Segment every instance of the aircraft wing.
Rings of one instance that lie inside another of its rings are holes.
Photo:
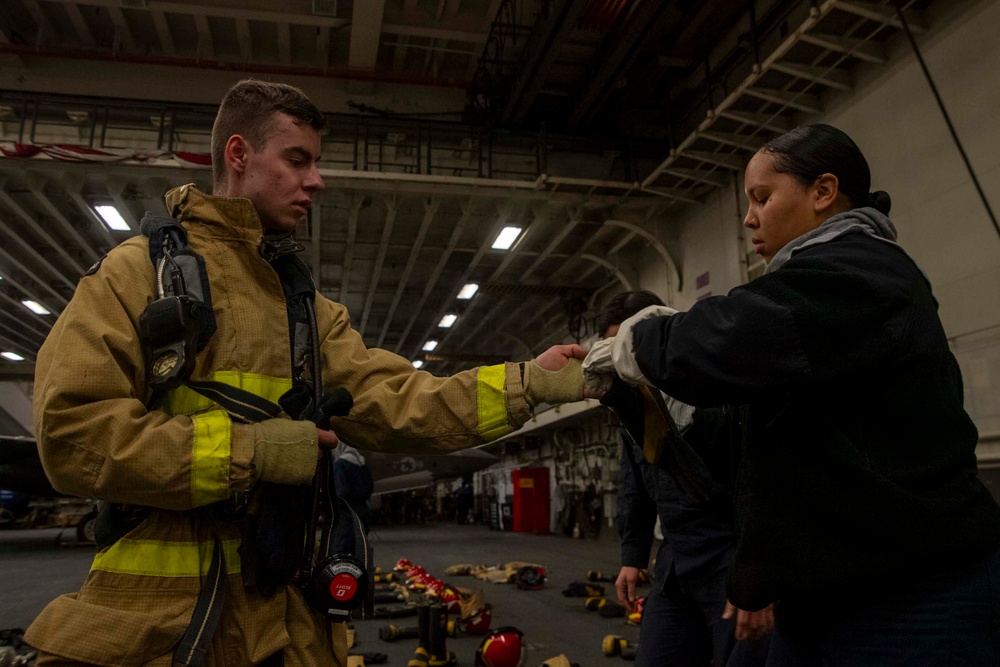
[[[374,481],[374,495],[389,493],[424,487],[436,482],[466,477],[499,461],[498,457],[481,449],[467,449],[439,455],[423,455],[391,454],[383,452],[363,451],[362,453],[371,468]]]
[[[498,457],[481,449],[467,449],[439,455],[411,455],[366,451],[362,452],[372,469],[375,495],[424,487],[436,482],[466,477],[498,461]],[[36,496],[62,496],[50,484],[43,470],[34,438],[26,436],[0,436],[0,488]]]

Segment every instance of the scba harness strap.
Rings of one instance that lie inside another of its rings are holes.
[[[259,253],[278,273],[286,299],[292,359],[292,388],[275,403],[242,389],[220,382],[190,379],[197,353],[204,349],[216,329],[210,286],[204,259],[187,245],[187,232],[178,220],[146,214],[139,229],[149,238],[150,256],[156,272],[157,296],[139,318],[139,332],[147,367],[148,384],[153,393],[183,385],[221,405],[235,422],[254,423],[286,414],[295,419],[310,420],[326,430],[331,416],[346,416],[353,403],[350,393],[340,387],[324,395],[314,301],[315,287],[308,269],[295,254],[303,249],[289,234],[265,235]],[[240,551],[244,583],[267,596],[296,578],[310,604],[331,621],[345,621],[353,610],[363,605],[366,617],[372,610],[371,588],[366,583],[372,554],[359,518],[335,493],[330,450],[325,449],[311,488],[258,483],[248,502],[244,495],[216,510],[228,519],[242,521],[246,528]],[[216,537],[210,568],[202,584],[190,624],[173,654],[174,665],[197,667],[204,662],[226,600],[227,574],[220,541]],[[118,526],[112,512],[106,512],[105,546],[114,542],[149,513],[119,506]],[[318,551],[314,548],[320,516],[325,519]]]
[[[139,332],[148,371],[148,387],[154,391],[177,387],[189,377],[194,367],[195,355],[205,348],[217,328],[212,305],[211,291],[204,259],[187,246],[187,232],[177,219],[156,216],[146,213],[140,224],[140,232],[148,237],[150,256],[155,269],[157,296],[149,305],[139,318]]]

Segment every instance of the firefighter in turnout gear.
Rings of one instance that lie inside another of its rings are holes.
[[[316,473],[320,450],[337,446],[339,435],[358,447],[422,452],[454,450],[491,441],[522,426],[534,405],[582,399],[579,346],[555,346],[531,362],[483,367],[442,379],[414,369],[407,359],[364,345],[345,308],[287,277],[289,250],[300,249],[289,235],[324,185],[317,167],[324,116],[299,89],[279,84],[243,80],[226,93],[213,128],[213,196],[186,184],[166,194],[167,213],[182,223],[189,249],[201,257],[209,295],[201,294],[214,322],[214,333],[200,341],[187,382],[153,390],[151,375],[170,368],[149,363],[139,335],[140,316],[163,290],[150,259],[154,244],[140,235],[121,244],[85,276],[38,354],[33,411],[41,456],[48,475],[58,491],[103,500],[109,515],[91,570],[80,591],[53,600],[28,629],[26,640],[41,651],[38,665],[347,665],[346,629],[310,607],[298,586],[255,569],[252,555],[276,535],[265,530],[272,505],[261,507],[255,534],[246,529],[257,489],[308,489]],[[324,392],[342,386],[354,398],[351,411],[326,423],[303,418],[290,396],[320,373]],[[240,420],[204,391],[210,385],[254,395],[284,410],[262,419]],[[315,333],[303,347],[302,294]],[[225,604],[203,607],[207,590],[219,594]],[[273,545],[280,553],[297,545]]]

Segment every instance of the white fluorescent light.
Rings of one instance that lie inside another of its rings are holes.
[[[422,349],[429,352],[434,350],[438,346],[438,341],[434,340],[429,340],[423,345]]]
[[[423,367],[424,363],[422,360],[413,360],[412,364],[414,368],[419,369]]]
[[[30,300],[22,300],[22,304],[27,308],[36,314],[41,315],[46,315],[50,314],[50,311],[40,304],[34,301]]]
[[[493,249],[507,250],[511,247],[520,234],[523,229],[519,227],[509,226],[508,227],[504,227],[492,245]]]
[[[442,328],[450,328],[456,321],[458,316],[455,314],[446,314],[440,321],[438,326]]]
[[[115,207],[110,205],[98,205],[93,207],[95,210],[110,229],[116,231],[131,231],[130,227]]]
[[[22,356],[13,352],[1,352],[0,356],[12,361],[23,361],[25,358]]]
[[[457,297],[459,299],[467,300],[472,298],[479,288],[479,285],[475,283],[466,283],[463,287],[458,294]]]

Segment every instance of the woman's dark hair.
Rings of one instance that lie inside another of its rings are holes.
[[[622,292],[615,296],[601,309],[596,318],[596,331],[599,336],[603,336],[609,327],[616,325],[647,307],[653,305],[665,305],[657,295],[647,290]]]
[[[891,197],[884,191],[870,192],[871,176],[869,165],[859,148],[845,132],[826,124],[813,124],[800,126],[764,145],[760,151],[774,157],[774,169],[780,173],[788,173],[805,185],[812,185],[821,174],[830,173],[838,178],[840,191],[847,197],[853,207],[872,207],[887,215],[891,207]]]

